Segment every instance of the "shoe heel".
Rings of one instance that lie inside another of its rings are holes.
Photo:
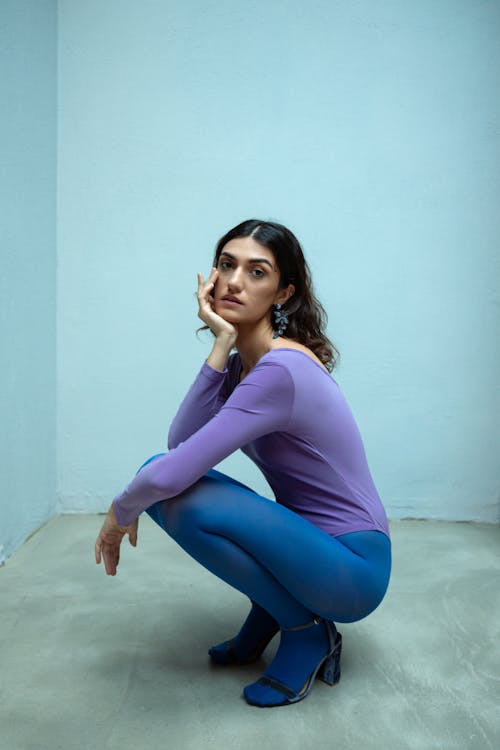
[[[325,659],[317,673],[317,677],[328,685],[332,686],[338,683],[341,675],[340,662],[342,643],[342,638],[339,632],[337,635],[336,645],[334,651],[327,657]]]

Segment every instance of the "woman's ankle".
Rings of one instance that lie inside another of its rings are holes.
[[[233,638],[212,647],[208,652],[212,659],[220,664],[241,663],[248,663],[258,659],[270,641],[280,629],[279,624],[274,617],[256,603],[252,602],[252,607],[238,634]]]
[[[273,616],[256,602],[252,600],[252,607],[236,638],[236,642],[255,641],[260,640],[268,634],[278,632],[279,628],[279,624]]]

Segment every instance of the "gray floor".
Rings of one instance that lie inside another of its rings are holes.
[[[104,516],[69,516],[56,517],[35,534],[0,569],[1,614],[0,619],[0,745],[2,750],[119,750],[215,748],[223,750],[301,748],[380,748],[384,750],[497,750],[500,746],[500,557],[500,527],[494,525],[416,521],[393,522],[393,577],[386,599],[372,615],[357,624],[339,626],[344,642],[341,682],[332,688],[317,680],[309,696],[297,705],[266,709],[249,706],[241,695],[242,687],[257,678],[271,660],[278,644],[275,638],[259,662],[245,667],[218,667],[209,663],[207,647],[234,634],[248,611],[247,599],[197,564],[145,515],[141,517],[138,548],[124,544],[117,577],[110,577],[93,561],[93,545]]]

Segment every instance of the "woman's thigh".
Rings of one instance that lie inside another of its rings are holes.
[[[199,531],[224,537],[231,540],[260,562],[292,594],[317,614],[342,622],[352,622],[363,618],[377,607],[386,592],[390,574],[390,542],[384,534],[376,531],[357,532],[335,538],[288,508],[264,497],[221,472],[211,470],[199,480],[177,496],[154,504],[146,511],[166,532],[180,543]],[[356,534],[360,539],[356,545]]]
[[[214,469],[210,469],[204,476],[207,477],[211,477],[246,489],[250,492],[255,492],[251,488],[226,474]],[[162,524],[161,519],[158,515],[158,503],[155,504],[146,509],[146,513],[156,522],[166,530]],[[165,455],[165,452],[161,452],[153,455],[146,460],[137,470],[136,475],[147,465],[155,459]]]

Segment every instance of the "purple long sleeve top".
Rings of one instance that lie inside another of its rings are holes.
[[[369,469],[362,439],[353,415],[335,379],[306,353],[293,348],[279,348],[268,351],[239,383],[243,364],[237,352],[231,355],[223,372],[216,370],[204,362],[172,421],[168,437],[168,452],[147,464],[113,501],[117,522],[127,526],[144,510],[159,500],[175,497],[235,450],[240,449],[255,462],[265,476],[277,501],[333,536],[355,531],[376,529],[390,536],[386,514]]]

